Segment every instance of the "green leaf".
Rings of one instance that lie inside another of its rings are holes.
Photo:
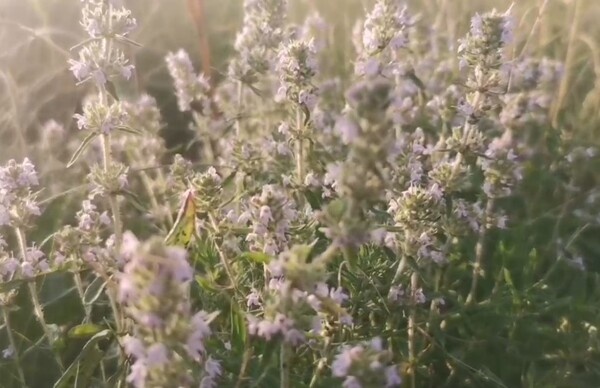
[[[73,387],[72,379],[82,369],[86,370],[89,368],[95,369],[101,360],[103,355],[98,356],[99,349],[96,346],[99,341],[109,338],[112,334],[110,330],[106,329],[97,333],[84,345],[79,354],[63,374],[58,381],[54,384],[53,388],[62,388]],[[77,383],[77,386],[85,386],[86,381],[81,381],[79,375]]]
[[[70,329],[68,333],[68,337],[74,339],[90,338],[104,329],[104,327],[102,326],[90,323],[91,324],[84,324],[78,325]]]
[[[35,282],[49,275],[57,274],[65,272],[62,270],[57,270],[55,271],[47,272],[39,274],[31,278],[27,279],[16,279],[5,282],[0,282],[0,293],[5,293],[15,289],[28,282]]]
[[[92,305],[101,295],[106,285],[106,281],[99,277],[98,277],[93,280],[85,290],[83,300],[86,305]]]
[[[229,175],[222,180],[221,187],[227,187],[234,179],[238,172],[237,168],[236,170],[235,168]]]
[[[268,255],[262,252],[253,252],[247,251],[249,252],[243,252],[239,257],[255,263],[261,264],[265,264],[270,262],[272,258]]]
[[[205,320],[207,324],[209,324],[216,319],[216,318],[220,313],[220,311],[215,311],[209,314],[208,315]]]
[[[123,132],[135,135],[139,135],[139,136],[143,135],[143,132],[139,130],[135,129],[131,127],[125,126],[120,126],[116,128],[116,129]]]
[[[310,190],[303,190],[302,193],[307,201],[311,206],[312,209],[320,209],[323,201],[322,200],[322,195],[321,197],[322,192],[317,192]]]
[[[331,215],[333,219],[337,220],[341,219],[344,215],[347,209],[347,203],[342,199],[335,199],[330,202],[327,206],[327,213]]]
[[[520,301],[521,301],[517,288],[516,288],[514,283],[510,272],[507,268],[503,268],[503,271],[504,279],[510,290],[513,298],[513,303],[516,305],[520,305]]]
[[[218,288],[214,287],[213,283],[209,281],[209,279],[200,276],[196,276],[196,281],[200,288],[204,290],[209,291],[216,292]]]
[[[245,316],[243,312],[236,303],[230,303],[231,311],[230,315],[231,321],[231,328],[232,332],[231,334],[232,342],[240,347],[243,347],[243,345],[246,341],[247,337],[247,328]]]
[[[107,80],[105,84],[105,90],[116,100],[114,101],[118,101],[120,100],[117,92],[115,84],[112,81],[108,80]]]
[[[67,164],[67,168],[71,167],[81,155],[86,148],[98,135],[99,134],[95,132],[91,132],[91,133],[87,135],[79,146],[76,150],[71,158]]]
[[[141,202],[138,195],[133,192],[129,190],[121,190],[120,193],[124,195],[129,201],[129,203],[139,211],[144,214],[147,214],[149,211],[147,207]]]

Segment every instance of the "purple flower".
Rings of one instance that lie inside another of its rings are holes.
[[[145,387],[145,383],[148,372],[147,367],[143,359],[139,359],[131,366],[130,373],[127,377],[126,381],[132,384],[137,388],[141,388]]]
[[[402,380],[398,372],[398,370],[396,366],[390,366],[385,369],[386,385],[386,387],[392,387],[399,386],[402,384]]]
[[[352,376],[347,376],[342,385],[343,388],[362,388],[362,384],[360,382],[356,377]]]
[[[160,343],[154,343],[147,349],[145,362],[148,367],[152,367],[164,365],[164,364],[168,363],[169,359],[168,355],[168,351],[164,344]]]
[[[246,297],[247,301],[247,306],[248,308],[257,307],[261,307],[262,305],[261,301],[260,300],[260,295],[256,289],[252,289],[252,292]]]
[[[141,340],[127,334],[122,340],[123,346],[126,353],[133,356],[137,359],[143,358],[145,356],[146,352],[145,348]]]

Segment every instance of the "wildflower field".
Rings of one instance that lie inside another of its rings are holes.
[[[0,387],[94,387],[266,387],[474,387],[600,387],[600,0],[237,0],[1,0],[0,9]]]

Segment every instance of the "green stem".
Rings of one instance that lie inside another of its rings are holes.
[[[252,357],[253,348],[250,345],[250,340],[247,338],[245,342],[245,346],[246,348],[244,352],[242,362],[235,387],[236,388],[240,388],[246,383],[245,379],[246,370],[250,361]]]
[[[224,253],[215,242],[215,247],[219,255],[222,265],[223,265],[227,275],[233,288],[237,291],[237,287],[234,276],[233,277],[233,272],[230,266],[227,258]],[[216,234],[217,232],[218,234],[219,228],[215,218],[212,213],[209,213],[209,219],[213,228]]]
[[[237,115],[235,123],[236,140],[240,140],[242,128],[241,127],[241,118],[243,106],[243,85],[242,81],[238,81],[237,90]],[[242,176],[238,176],[238,174],[243,174],[242,170],[235,172],[235,184],[236,198],[238,198],[235,205],[236,211],[239,214],[241,210],[241,204],[239,200],[241,196],[244,189],[243,185],[244,177]]]
[[[284,342],[282,342],[280,350],[280,388],[289,388],[290,386],[289,353],[289,349],[288,345]]]
[[[91,306],[90,306],[85,303],[84,294],[83,284],[80,273],[78,272],[74,272],[73,275],[74,282],[76,286],[77,291],[81,301],[82,307],[83,307],[85,312],[86,322],[91,322]]]
[[[120,217],[120,212],[118,203],[116,195],[110,194],[108,198],[109,204],[113,218],[113,225],[115,237],[115,248],[118,253],[122,242],[122,227]],[[102,142],[101,142],[103,158],[103,168],[105,173],[108,173],[111,165],[111,138],[109,133],[104,133],[101,137]]]
[[[113,315],[114,315],[116,330],[118,333],[122,333],[123,329],[122,317],[116,301],[117,299],[115,290],[107,287],[107,294]]]
[[[321,358],[318,362],[316,369],[313,374],[313,376],[309,384],[309,388],[314,388],[316,385],[318,381],[321,374],[327,365],[327,361],[326,358]]]
[[[494,205],[494,199],[488,199],[483,217],[484,222],[481,227],[475,249],[475,260],[472,273],[472,279],[470,291],[466,299],[465,304],[468,305],[475,301],[477,287],[478,285],[478,280],[481,275],[481,266],[485,252],[485,242],[487,234],[487,218],[492,213]]]
[[[156,193],[152,186],[152,180],[148,173],[143,170],[139,172],[141,179],[143,185],[148,195],[153,211],[155,215],[161,215],[161,208],[159,205]],[[135,160],[141,160],[143,157],[137,148],[136,150],[129,151],[127,155],[130,163]],[[174,221],[170,212],[166,212],[167,216],[168,225],[162,217],[157,218],[161,222],[161,226],[168,231],[168,226],[171,225],[172,226]],[[165,183],[160,174],[160,170],[158,170],[157,174],[159,183]]]
[[[31,299],[35,315],[41,325],[56,361],[62,371],[64,371],[64,367],[60,358],[53,349],[52,336],[44,317],[43,308],[40,302],[37,294],[36,283],[32,279],[28,284]],[[27,260],[27,253],[26,249],[27,245],[25,235],[19,227],[15,227],[15,232],[23,262]]]
[[[304,139],[303,141],[304,133],[304,127],[302,121],[302,113],[299,107],[296,111],[296,128],[297,132],[296,149],[296,158],[297,182],[299,186],[303,185],[305,173],[304,158]]]
[[[243,104],[243,85],[242,81],[238,81],[237,88],[237,117],[235,122],[235,126],[236,136],[239,140],[241,133],[241,119]]]
[[[410,388],[416,388],[416,375],[415,371],[416,367],[415,350],[415,340],[416,318],[416,304],[414,300],[414,296],[418,287],[418,274],[415,270],[411,275],[411,295],[413,299],[412,303],[408,323],[408,353],[409,357],[410,373]]]
[[[405,268],[406,268],[407,262],[406,256],[403,256],[399,263],[393,279],[392,281],[392,285],[394,285],[398,284],[403,273]]]
[[[2,306],[3,317],[7,332],[7,336],[9,340],[9,343],[14,353],[13,358],[14,356],[15,363],[20,385],[23,387],[27,387],[27,386],[23,370],[20,363],[19,355],[18,350],[11,327],[10,322],[9,312],[6,306]]]
[[[335,256],[338,252],[339,248],[339,246],[334,243],[332,243],[326,250],[313,260],[314,263],[317,264],[327,265]]]

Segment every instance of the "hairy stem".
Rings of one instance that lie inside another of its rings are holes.
[[[303,141],[304,133],[304,127],[302,121],[302,113],[300,108],[297,108],[296,113],[296,128],[297,132],[296,149],[296,165],[297,181],[298,185],[302,185],[304,180],[305,171],[304,160],[304,139]]]
[[[233,288],[237,290],[237,287],[233,273],[228,260],[224,253],[217,244],[214,244],[219,255],[222,265],[223,265],[230,282]],[[217,232],[219,231],[219,227],[213,214],[209,212],[209,219],[214,230]]]
[[[494,200],[489,198],[483,216],[484,222],[479,232],[478,240],[475,249],[475,260],[473,268],[471,288],[465,303],[468,305],[475,301],[477,287],[478,285],[478,280],[481,275],[481,266],[485,252],[485,241],[487,233],[487,219],[493,210],[494,204]]]
[[[240,140],[242,130],[241,125],[241,118],[243,106],[243,95],[244,89],[242,81],[238,81],[237,88],[237,116],[235,122],[235,126],[236,140]],[[243,171],[237,171],[235,179],[235,190],[236,198],[240,198],[242,194],[244,188],[243,187],[244,180],[243,176],[237,176],[237,174],[243,174]],[[241,209],[240,206],[241,205],[239,200],[237,200],[235,205],[237,214],[239,214]]]
[[[54,350],[52,340],[52,336],[49,328],[45,320],[43,309],[37,294],[36,284],[33,280],[27,283],[30,293],[31,301],[34,309],[34,313],[43,330],[56,361],[61,371],[64,371],[64,367],[62,361],[58,355]],[[27,242],[24,232],[19,227],[15,227],[15,232],[23,262],[27,260],[27,250],[26,252]]]
[[[410,388],[416,388],[416,375],[415,371],[416,367],[415,351],[415,347],[416,315],[416,304],[414,300],[414,296],[416,293],[418,286],[418,274],[415,270],[411,275],[411,280],[410,284],[411,288],[411,295],[413,299],[412,301],[410,313],[408,321],[408,350],[410,370]]]
[[[284,342],[282,342],[280,350],[280,388],[290,388],[290,379],[289,350],[289,346]]]
[[[313,260],[314,263],[319,263],[323,265],[325,265],[331,261],[335,256],[338,252],[339,248],[338,244],[332,243],[326,250]]]
[[[250,361],[252,357],[253,349],[250,345],[248,338],[246,341],[246,347],[243,356],[242,362],[235,387],[236,388],[241,388],[246,382],[246,370]]]
[[[85,312],[86,322],[91,322],[91,306],[90,306],[85,303],[84,296],[84,291],[83,284],[80,273],[78,272],[74,272],[73,275],[74,282],[83,307]]]
[[[3,318],[7,332],[7,336],[11,347],[14,353],[13,356],[19,380],[20,385],[23,387],[27,387],[24,373],[20,363],[19,355],[18,350],[14,336],[12,330],[10,322],[9,312],[5,305],[2,308]]]

